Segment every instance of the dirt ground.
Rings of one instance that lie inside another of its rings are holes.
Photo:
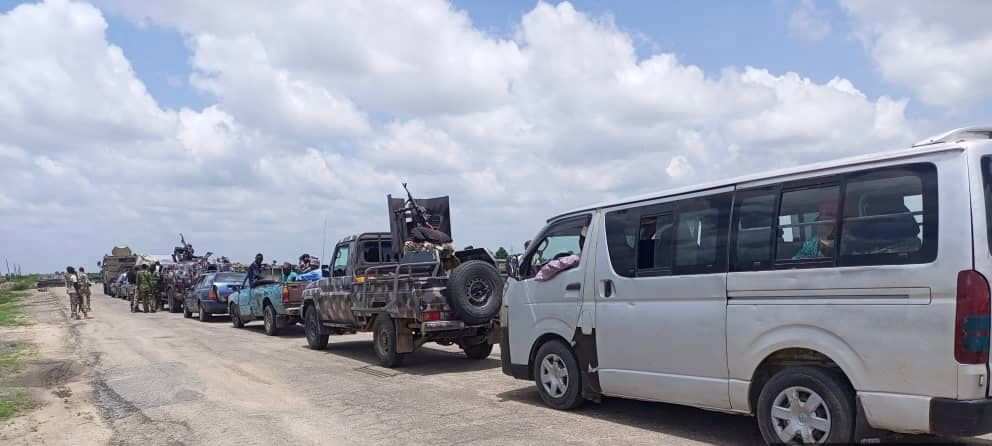
[[[0,331],[0,341],[32,341],[38,348],[26,371],[13,378],[30,389],[38,408],[0,425],[0,445],[134,445],[411,444],[439,445],[456,444],[755,444],[761,441],[753,419],[671,405],[612,399],[571,412],[552,411],[541,404],[533,385],[501,374],[498,349],[487,360],[469,361],[456,349],[432,345],[412,355],[401,369],[389,370],[376,367],[368,334],[332,337],[329,349],[323,353],[306,349],[302,329],[296,327],[277,337],[265,336],[258,321],[241,330],[232,328],[226,317],[205,323],[168,313],[130,314],[126,302],[94,293],[92,319],[70,322],[63,288],[33,293],[25,300],[34,325]],[[899,441],[928,442],[933,437],[898,437]]]

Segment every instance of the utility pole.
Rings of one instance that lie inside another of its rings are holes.
[[[10,276],[11,272],[10,271],[10,267],[9,262],[7,258],[5,258],[6,269],[7,271],[7,276]]]

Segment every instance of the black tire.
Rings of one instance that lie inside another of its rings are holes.
[[[395,325],[392,319],[386,315],[380,315],[376,320],[373,326],[373,348],[381,366],[388,368],[393,368],[402,364],[406,354],[397,353],[396,348],[397,335]]]
[[[548,406],[560,410],[570,410],[578,407],[585,401],[581,394],[582,379],[577,361],[571,349],[560,340],[551,340],[542,345],[536,354],[533,366],[533,375],[541,398]],[[542,371],[542,366],[546,359],[554,369],[563,370],[567,372],[564,376],[554,374],[553,370],[549,370],[549,377],[557,379],[558,387],[551,383],[547,386],[543,382],[545,375]],[[546,387],[554,388],[554,393]]]
[[[304,325],[307,342],[309,348],[315,350],[322,350],[326,349],[329,341],[329,334],[326,330],[322,328],[318,312],[313,305],[307,305],[304,311]]]
[[[812,400],[813,396],[809,391],[816,393],[823,404],[813,408],[813,416],[806,415],[799,431],[794,433],[793,441],[806,435],[805,429],[810,428],[808,434],[815,440],[825,439],[825,443],[853,443],[856,410],[853,390],[837,372],[815,367],[799,367],[786,368],[774,375],[762,388],[758,399],[756,412],[759,429],[765,441],[769,444],[781,444],[788,443],[780,437],[776,426],[788,435],[791,424],[786,420],[775,419],[772,415],[772,410],[780,398],[786,398],[782,401],[793,401],[788,395],[788,389],[796,389],[795,399],[804,405]],[[829,416],[828,429],[826,433],[812,428],[814,419]]]
[[[240,311],[234,303],[231,303],[229,306],[230,319],[234,328],[244,328],[245,325],[243,321],[240,316]]]
[[[474,345],[465,347],[464,346],[463,350],[466,355],[468,359],[476,360],[480,360],[488,358],[491,353],[493,349],[493,344],[486,342]]]
[[[280,330],[277,321],[275,311],[271,304],[266,304],[263,311],[264,321],[264,330],[266,335],[271,336],[277,336]]]
[[[480,324],[488,322],[498,315],[501,304],[503,281],[495,267],[485,261],[477,260],[471,260],[460,265],[450,272],[448,287],[450,298],[450,305],[460,320],[468,324]]]
[[[185,304],[181,307],[183,307],[183,317],[188,319],[192,318],[192,312],[190,308],[186,305]]]
[[[207,322],[211,320],[212,315],[204,310],[202,305],[198,302],[197,303],[197,308],[198,318],[200,322]]]

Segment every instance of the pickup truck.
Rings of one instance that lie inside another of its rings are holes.
[[[400,207],[390,198],[390,210],[397,219],[390,233],[378,232],[349,236],[336,243],[329,276],[307,287],[303,294],[303,317],[308,347],[319,350],[328,347],[329,335],[368,331],[373,332],[373,348],[380,364],[385,367],[397,367],[407,355],[428,341],[445,345],[458,344],[470,359],[483,359],[488,357],[499,334],[497,315],[500,305],[503,280],[498,274],[493,257],[486,250],[469,248],[455,253],[449,246],[435,248],[421,243],[417,246],[430,248],[407,251],[411,237],[405,227],[407,206]],[[443,197],[442,212],[447,216],[447,197]],[[404,246],[404,250],[393,249],[398,245]]]
[[[270,336],[277,336],[282,328],[294,325],[300,321],[300,309],[303,299],[303,289],[312,282],[288,282],[285,278],[290,271],[277,267],[265,269],[260,278],[253,283],[248,283],[247,275],[240,290],[229,297],[229,313],[231,317],[232,325],[236,328],[243,328],[246,323],[258,319],[263,319],[265,333]]]

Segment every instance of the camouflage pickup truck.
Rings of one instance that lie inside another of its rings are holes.
[[[381,365],[387,367],[399,366],[405,356],[429,341],[445,345],[458,344],[470,359],[482,359],[489,356],[499,334],[497,317],[501,302],[503,280],[497,271],[493,257],[484,249],[469,248],[455,252],[450,246],[447,197],[420,201],[427,206],[419,205],[411,199],[406,201],[389,198],[391,212],[394,217],[391,232],[365,233],[344,238],[336,244],[328,276],[304,289],[302,311],[308,346],[313,349],[327,348],[329,335],[369,331],[373,332],[373,348]]]

